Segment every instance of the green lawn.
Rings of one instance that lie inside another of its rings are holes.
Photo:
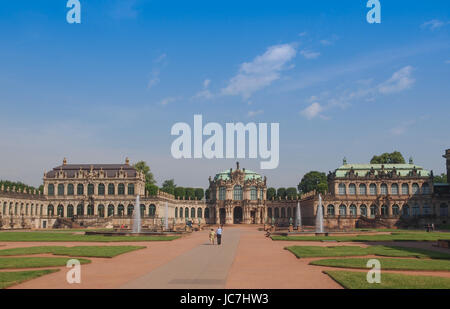
[[[366,279],[367,272],[334,271],[325,271],[329,276],[345,288],[352,289],[450,289],[450,278],[435,277],[429,276],[422,276],[418,275],[416,276],[399,274],[381,273],[381,283],[368,283]]]
[[[60,257],[4,257],[0,259],[0,269],[25,268],[45,267],[58,266],[66,266],[68,260],[72,258]],[[92,261],[85,259],[77,259],[82,264],[90,263]]]
[[[48,274],[59,271],[58,269],[49,269],[45,270],[28,271],[8,272],[0,272],[0,289],[2,289],[18,284],[22,282],[42,276]]]
[[[420,259],[406,259],[384,258],[378,258],[381,264],[381,269],[388,270],[413,270],[442,271],[450,271],[450,260],[442,260]],[[308,264],[312,265],[329,266],[331,267],[348,268],[367,269],[367,263],[370,258],[347,258],[343,259],[325,259],[321,260],[313,261]]]
[[[413,257],[422,258],[445,259],[450,259],[450,254],[416,248],[410,248],[394,246],[369,246],[365,248],[357,246],[331,246],[327,247],[313,246],[290,246],[285,248],[287,249],[299,258],[316,257],[330,257],[353,256],[357,256],[374,255],[396,257]]]
[[[439,239],[450,239],[450,233],[440,232],[393,232],[390,234],[363,235],[349,236],[276,236],[278,235],[271,236],[272,240],[291,241],[321,241],[323,240],[345,242],[366,242],[389,241],[436,241]]]
[[[56,255],[63,255],[75,257],[100,257],[111,258],[121,254],[144,248],[144,246],[77,246],[73,247],[55,246],[36,246],[38,247],[18,248],[6,249],[0,250],[0,256],[25,255],[39,254],[50,253]]]
[[[128,242],[151,241],[170,241],[178,238],[181,236],[113,236],[91,235],[85,235],[56,232],[0,232],[0,242],[40,242]]]

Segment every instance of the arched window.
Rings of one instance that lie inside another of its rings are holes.
[[[153,204],[152,203],[149,207],[149,215],[150,217],[154,217],[156,213],[156,206]],[[180,216],[182,216],[182,214],[181,209],[183,208],[180,208]]]
[[[242,200],[243,198],[242,187],[240,185],[236,185],[235,187],[234,185],[233,198],[235,200]]]
[[[146,208],[147,207],[143,204],[140,204],[140,209],[141,215],[140,213],[141,217],[141,218],[145,216]]]
[[[444,203],[443,202],[440,206],[440,212],[439,212],[441,217],[448,217],[448,205]]]
[[[87,215],[89,216],[93,216],[94,214],[94,206],[92,205],[88,205],[87,208]]]
[[[134,195],[134,184],[128,184],[128,195]]]
[[[40,208],[40,213],[38,214],[43,215],[43,205],[41,205]]]
[[[53,196],[54,194],[54,185],[52,184],[48,184],[48,194],[49,196]]]
[[[403,183],[401,187],[402,191],[401,194],[404,195],[409,195],[409,188],[408,184],[404,183]]]
[[[362,195],[366,195],[367,193],[367,189],[365,184],[360,184],[359,187],[359,194]]]
[[[98,186],[98,195],[105,195],[105,185],[102,183],[101,182]]]
[[[205,210],[204,215],[205,219],[209,219],[209,208],[205,208]]]
[[[78,184],[77,187],[77,195],[84,195],[84,188],[83,184]]]
[[[346,193],[346,187],[344,183],[340,183],[338,187],[339,195],[345,195]]]
[[[420,193],[419,186],[417,183],[413,183],[412,186],[412,194],[415,195]]]
[[[275,218],[279,218],[279,209],[280,208],[276,207],[274,213],[275,211]]]
[[[121,182],[118,186],[118,195],[124,195],[125,193],[125,185],[122,183]]]
[[[272,208],[270,207],[269,206],[267,211],[268,215],[268,218],[271,219],[272,217]]]
[[[5,201],[3,204],[3,212],[2,212],[4,216],[6,214],[7,204]]]
[[[349,187],[349,194],[351,195],[355,195],[356,193],[356,185],[354,184],[350,184]]]
[[[60,217],[64,217],[64,209],[63,205],[58,205],[57,210],[57,215]]]
[[[371,217],[375,217],[378,213],[378,207],[375,205],[371,205],[370,208],[370,215]]]
[[[397,206],[396,204],[392,206],[392,215],[394,216],[398,216],[400,214],[400,210],[398,204]]]
[[[187,206],[185,209],[185,218],[189,218],[189,209]]]
[[[388,216],[388,206],[386,205],[382,205],[381,210],[381,215],[384,216]]]
[[[202,218],[203,217],[202,214],[202,208],[199,207],[197,210],[197,216],[198,218]]]
[[[422,186],[422,194],[430,194],[430,187],[428,183],[424,183]]]
[[[250,189],[250,199],[253,200],[257,200],[257,191],[256,187],[252,186]]]
[[[115,193],[115,189],[114,184],[110,183],[109,185],[108,183],[108,195],[114,195]]]
[[[183,218],[183,207],[180,207],[180,211],[179,214],[180,218]]]
[[[73,205],[68,205],[67,210],[67,217],[72,218],[74,214],[74,209]]]
[[[49,216],[53,216],[54,214],[54,206],[50,204],[47,208],[47,215]]]
[[[195,209],[193,206],[191,209],[191,216],[189,217],[194,218],[195,218]]]
[[[175,210],[175,218],[178,218],[178,207],[176,207]]]
[[[74,185],[72,184],[68,184],[67,191],[67,195],[74,195]]]
[[[334,205],[331,204],[327,206],[327,215],[330,216],[334,216],[335,214],[335,210]]]
[[[386,184],[385,183],[381,184],[380,189],[381,196],[382,195],[387,195],[388,193],[388,188]]]
[[[97,208],[98,216],[100,217],[104,217],[105,215],[105,209],[104,205],[100,204],[99,206],[98,204],[98,210]]]
[[[123,205],[121,204],[119,204],[118,209],[118,215],[120,216],[124,216],[125,214],[125,209]]]
[[[108,217],[113,216],[114,216],[114,205],[110,204],[111,205],[108,205],[107,215]]]
[[[420,214],[420,208],[418,204],[415,204],[412,208],[412,215],[415,216],[419,216]]]
[[[92,184],[88,184],[88,195],[94,195],[94,185]]]
[[[134,207],[132,204],[129,204],[127,207],[127,216],[131,217],[133,215]]]
[[[290,218],[292,217],[292,212],[290,211],[292,211],[290,207],[288,207],[287,210],[287,217]]]
[[[376,195],[377,193],[377,189],[375,184],[370,184],[369,189],[370,196],[371,195]]]
[[[219,190],[219,200],[225,200],[226,198],[226,187],[220,187]]]
[[[339,206],[339,215],[341,216],[345,216],[347,214],[346,211],[346,206],[343,204]]]
[[[403,216],[409,216],[410,214],[410,210],[408,205],[407,204],[403,205],[402,210],[402,212]]]
[[[398,195],[399,193],[399,189],[398,184],[392,184],[391,187],[391,194],[394,195]]]
[[[283,208],[285,207],[281,208],[281,218],[285,218],[286,217],[285,212],[285,208]]]
[[[84,214],[84,205],[82,204],[78,204],[77,207],[77,216],[83,216]]]
[[[357,214],[357,209],[356,205],[352,204],[351,206],[350,204],[349,210],[349,214],[352,216],[356,216]]]
[[[58,192],[57,192],[59,196],[63,196],[64,194],[64,185],[62,184],[58,184]]]

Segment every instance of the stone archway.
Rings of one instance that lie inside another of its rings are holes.
[[[243,219],[243,212],[242,207],[238,206],[235,206],[233,210],[233,222],[234,224],[238,224],[242,223]]]
[[[222,225],[226,223],[226,213],[225,208],[220,208],[219,211],[219,224]]]

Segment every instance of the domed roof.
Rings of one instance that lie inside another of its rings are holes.
[[[262,180],[262,176],[250,170],[244,169],[239,171],[246,173],[245,174],[244,180],[258,179]],[[214,180],[227,180],[231,179],[231,177],[230,170],[225,170],[215,175]],[[235,172],[237,170],[232,170],[232,172]]]

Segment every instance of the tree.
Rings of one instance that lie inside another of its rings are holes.
[[[271,187],[267,189],[267,200],[272,200],[276,195],[276,189],[272,187]]]
[[[290,187],[286,189],[286,195],[288,199],[292,200],[297,198],[297,189],[294,187]]]
[[[404,164],[405,160],[403,156],[400,152],[396,151],[395,151],[391,153],[384,153],[378,156],[374,155],[370,162],[372,164]]]
[[[133,166],[136,170],[140,171],[145,175],[146,183],[153,184],[157,183],[156,182],[154,179],[154,177],[153,173],[150,172],[150,168],[146,163],[145,161],[140,161],[133,165]]]
[[[150,196],[156,196],[158,192],[159,189],[158,186],[155,185],[150,183],[146,183],[145,186],[146,191],[147,191]]]
[[[209,188],[205,190],[205,199],[208,200],[210,199],[210,189]]]
[[[304,175],[299,184],[298,187],[299,192],[303,194],[314,190],[319,191],[319,184],[322,190],[325,186],[327,189],[327,178],[325,174],[325,173],[320,172],[316,171],[311,171]]]
[[[179,186],[175,187],[174,192],[175,197],[179,199],[182,198],[184,199],[185,195],[185,188],[183,187],[177,187]]]
[[[286,189],[282,187],[280,188],[278,188],[277,193],[277,198],[280,199],[285,199],[286,197]]]
[[[444,173],[443,173],[440,175],[434,176],[433,181],[433,183],[447,183],[447,175]]]
[[[201,188],[196,188],[195,191],[195,196],[197,200],[202,200],[204,195],[204,190]]]
[[[185,188],[185,195],[186,199],[190,199],[193,200],[195,199],[195,189],[193,188]]]
[[[172,179],[164,181],[161,189],[162,191],[170,194],[174,194],[174,192],[176,185],[174,183],[174,179]]]

